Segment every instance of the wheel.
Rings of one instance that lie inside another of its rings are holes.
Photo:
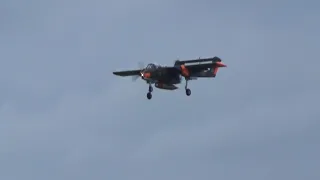
[[[149,86],[149,92],[153,92],[153,87],[151,86]]]
[[[151,92],[149,92],[147,93],[147,97],[149,100],[153,97],[152,96]]]
[[[191,90],[190,89],[186,89],[186,95],[189,96],[191,95]]]

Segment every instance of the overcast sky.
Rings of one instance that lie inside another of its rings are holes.
[[[1,0],[0,8],[0,180],[85,180],[92,179],[125,180],[211,180],[216,179],[265,180],[302,179],[315,180],[320,178],[320,118],[319,103],[320,81],[319,60],[320,3],[315,1],[235,1],[129,0],[28,0]],[[155,89],[151,102],[146,97],[148,86],[142,81],[131,82],[131,78],[121,78],[113,75],[112,71],[137,68],[139,62],[155,62],[165,65],[172,65],[177,58],[184,59],[217,56],[229,67],[219,70],[216,79],[202,79],[188,83],[193,95],[186,97],[182,83],[181,89],[171,92]]]

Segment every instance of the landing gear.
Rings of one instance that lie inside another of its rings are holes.
[[[147,97],[149,100],[152,99],[153,86],[152,88],[151,84],[149,84],[149,92],[147,93]]]
[[[186,95],[189,96],[191,95],[191,90],[190,89],[186,89]]]
[[[191,95],[191,91],[188,87],[188,80],[186,78],[186,86],[185,84],[186,95],[189,96]]]

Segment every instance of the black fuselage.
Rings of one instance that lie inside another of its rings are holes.
[[[180,73],[177,70],[173,69],[163,68],[159,68],[157,69],[153,69],[147,70],[143,73],[150,73],[150,77],[145,79],[148,82],[156,83],[155,82],[167,84],[177,84],[181,83],[181,77]]]

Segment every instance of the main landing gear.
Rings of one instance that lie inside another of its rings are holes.
[[[152,96],[153,88],[151,84],[149,84],[149,92],[147,94],[147,99],[150,99],[148,100],[152,99]],[[186,80],[185,91],[187,96],[190,96],[191,95],[191,91],[188,87],[188,80]]]
[[[186,95],[189,96],[191,95],[191,91],[188,87],[188,80],[186,78],[186,83],[185,87]]]
[[[151,84],[149,84],[149,92],[147,94],[147,98],[150,100],[152,98],[153,86],[152,88]]]

